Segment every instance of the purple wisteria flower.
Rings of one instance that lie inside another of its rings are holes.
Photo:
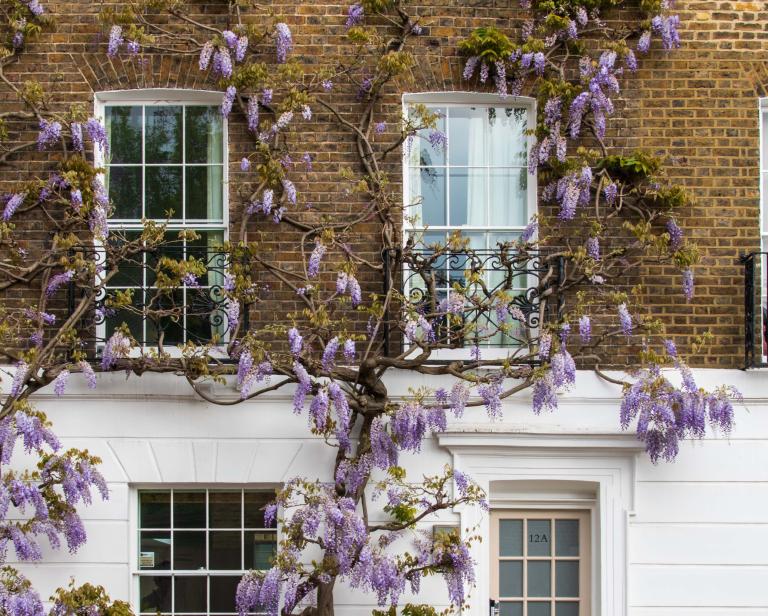
[[[297,203],[297,194],[295,186],[289,179],[283,178],[281,181],[283,188],[284,193],[283,193],[290,203],[294,205]]]
[[[281,22],[275,25],[276,37],[276,51],[278,63],[285,63],[287,60],[287,56],[293,45],[293,42],[291,32],[287,24]]]
[[[227,87],[221,106],[221,115],[225,118],[227,118],[231,112],[237,93],[237,89],[231,85]]]
[[[382,134],[386,131],[387,125],[385,121],[381,121],[374,124],[374,130],[375,134]]]
[[[83,200],[82,193],[79,189],[74,189],[71,191],[70,200],[71,204],[76,211],[79,211],[83,204]]]
[[[337,356],[340,344],[338,337],[333,337],[326,345],[325,349],[322,356],[322,361],[321,361],[323,370],[329,372],[333,370],[335,366],[336,356]]]
[[[76,122],[70,123],[70,131],[72,139],[72,145],[74,150],[82,152],[84,151],[83,131],[82,124]]]
[[[107,53],[108,57],[115,57],[118,53],[124,41],[122,34],[122,27],[118,25],[113,25],[110,30],[108,42]]]
[[[616,201],[618,193],[618,187],[615,182],[611,182],[604,187],[603,192],[606,202],[609,206],[613,205]]]
[[[508,89],[506,69],[506,63],[502,60],[497,60],[494,65],[495,69],[494,76],[497,93],[502,97],[508,97]]]
[[[550,354],[552,342],[552,335],[548,332],[543,332],[540,337],[539,341],[539,345],[538,353],[539,357],[542,361],[547,359]]]
[[[199,59],[199,69],[203,71],[207,70],[210,64],[214,51],[214,46],[212,42],[208,41],[204,45],[201,51]]]
[[[588,256],[596,261],[600,260],[600,245],[599,238],[595,237],[591,237],[587,239],[586,246],[586,251]]]
[[[131,349],[131,341],[121,331],[116,331],[107,341],[102,352],[101,366],[104,371],[112,369],[116,364],[119,359],[127,357]]]
[[[21,391],[21,389],[29,371],[29,367],[27,363],[22,360],[17,363],[12,382],[10,393],[11,397],[15,397],[19,395]]]
[[[330,80],[326,79],[321,82],[321,86],[325,92],[330,92],[333,88],[333,82]]]
[[[296,358],[302,352],[303,346],[303,339],[297,328],[293,327],[288,330],[288,334],[289,346],[291,354]]]
[[[666,224],[667,232],[669,236],[670,240],[670,248],[673,250],[678,250],[682,246],[683,240],[683,232],[674,219],[669,219]]]
[[[107,134],[105,126],[96,118],[89,118],[86,122],[85,129],[91,140],[96,144],[98,144],[102,151],[106,153],[109,151],[109,146]]]
[[[637,52],[644,54],[648,52],[650,48],[651,42],[651,31],[645,30],[639,38],[637,45]]]
[[[242,62],[244,59],[248,49],[249,43],[248,37],[242,36],[238,38],[235,49],[235,62]]]
[[[31,13],[36,16],[40,16],[45,12],[44,7],[40,4],[39,0],[27,0],[26,4]]]
[[[95,389],[97,385],[97,378],[95,373],[92,367],[89,362],[84,360],[77,363],[80,369],[86,380],[87,385],[89,389]]]
[[[682,287],[684,295],[689,303],[693,299],[694,293],[694,274],[692,268],[685,268],[682,273]]]
[[[480,82],[484,84],[487,82],[489,75],[489,65],[484,61],[482,61],[480,67]]]
[[[17,194],[6,195],[5,207],[3,211],[2,218],[6,222],[10,220],[17,210],[23,203],[26,197],[26,193],[15,193]]]
[[[633,320],[626,303],[621,303],[618,307],[618,311],[619,321],[623,332],[627,337],[631,336],[633,329]]]
[[[219,75],[223,78],[228,78],[232,76],[233,70],[233,66],[231,56],[229,50],[224,47],[219,47],[215,52],[213,56],[213,63],[212,70],[214,74]]]
[[[352,339],[348,339],[344,342],[343,349],[343,354],[346,360],[353,361],[356,353],[355,348],[355,343]]]
[[[237,43],[238,38],[236,34],[230,30],[224,30],[222,33],[222,37],[225,43],[230,49],[235,47]]]
[[[253,133],[258,133],[259,117],[259,101],[257,96],[253,95],[248,100],[246,115],[247,117],[248,129]]]
[[[240,167],[241,171],[249,171],[251,167],[251,163],[249,159],[247,157],[243,157],[241,160]]]
[[[478,56],[471,56],[465,64],[463,72],[463,79],[467,80],[471,79],[475,72],[480,59]]]
[[[62,126],[59,122],[42,119],[39,125],[40,131],[37,140],[37,150],[43,150],[56,144],[61,136]]]
[[[541,377],[535,380],[533,387],[532,398],[532,409],[535,414],[539,414],[542,410],[547,409],[551,411],[557,410],[558,406],[558,402],[556,390],[551,372],[547,372]]]
[[[359,4],[354,4],[349,7],[345,24],[346,29],[359,25],[363,22],[365,13],[363,7]]]
[[[520,237],[520,241],[523,243],[529,243],[533,239],[536,234],[538,230],[538,219],[534,219],[529,222],[523,231]]]
[[[586,344],[590,342],[592,334],[592,327],[591,320],[589,315],[582,315],[579,320],[579,332],[582,342]]]
[[[73,279],[75,271],[71,270],[67,270],[51,277],[46,288],[46,296],[50,297],[54,295],[62,285],[69,283]]]
[[[308,277],[313,278],[318,277],[321,261],[327,249],[318,237],[315,241],[315,247],[310,256],[308,267]]]
[[[665,50],[669,50],[680,47],[681,43],[678,28],[680,24],[680,20],[678,15],[658,15],[652,18],[651,24],[652,30],[661,37],[663,46]]]
[[[56,396],[62,396],[65,392],[66,387],[69,379],[70,373],[68,369],[63,369],[56,377],[53,383],[54,392]]]

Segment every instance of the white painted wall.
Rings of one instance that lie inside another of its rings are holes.
[[[608,492],[594,498],[601,517],[610,514],[612,532],[600,540],[607,545],[595,546],[604,561],[596,566],[603,579],[616,580],[604,585],[594,613],[603,616],[739,616],[768,613],[768,371],[697,370],[696,379],[702,384],[732,383],[745,394],[745,405],[737,407],[735,428],[730,438],[710,434],[704,441],[684,444],[677,463],[653,466],[618,429],[618,390],[588,373],[580,374],[577,389],[563,396],[558,412],[534,417],[527,394],[505,401],[503,421],[490,423],[479,408],[451,426],[441,445],[433,438],[419,456],[405,456],[404,465],[414,477],[456,459],[487,465],[472,471],[489,481],[502,476],[528,479],[527,483],[489,483],[492,502],[514,503],[516,498],[550,498],[568,484],[545,484],[548,479],[592,474],[608,477],[603,468],[619,469]],[[48,414],[65,446],[86,448],[103,459],[102,470],[110,484],[111,499],[82,510],[90,541],[76,554],[49,552],[42,563],[22,567],[45,596],[72,577],[105,585],[113,598],[131,599],[134,540],[131,488],[155,484],[246,484],[263,487],[298,475],[313,476],[330,468],[331,449],[307,435],[306,418],[293,415],[289,392],[234,406],[217,407],[193,398],[183,381],[158,375],[127,379],[122,375],[99,375],[99,390],[90,393],[74,376],[68,394],[60,399],[40,394],[37,402]],[[356,593],[342,593],[340,616],[359,614],[372,598]],[[445,604],[442,582],[430,579],[423,588],[437,607]],[[407,386],[418,386],[412,375],[401,375],[390,382],[390,392],[404,392]],[[472,615],[486,614],[487,590],[478,587]],[[443,517],[446,522],[465,522],[477,514],[465,512]],[[487,563],[480,563],[480,581],[487,582]],[[529,479],[541,482],[538,497]]]

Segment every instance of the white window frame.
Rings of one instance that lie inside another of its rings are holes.
[[[470,92],[424,92],[422,93],[407,93],[402,95],[402,107],[403,117],[407,117],[409,107],[416,104],[449,107],[479,106],[484,107],[515,107],[525,109],[528,129],[536,127],[536,100],[530,97],[510,96],[504,97],[498,94]],[[402,163],[403,229],[403,244],[407,241],[409,233],[425,230],[423,225],[414,226],[409,221],[408,208],[413,205],[410,201],[410,179],[408,155],[408,149],[404,147]],[[518,226],[481,227],[466,225],[460,226],[428,226],[429,231],[443,231],[448,232],[458,230],[469,232],[522,232],[526,225]],[[526,165],[527,180],[526,223],[537,213],[537,197],[538,187],[536,170],[532,174]],[[432,359],[441,360],[464,359],[470,356],[470,347],[457,349],[440,349],[432,353]],[[517,347],[489,346],[482,348],[482,357],[486,359],[506,358]],[[529,158],[535,142],[535,135],[529,134],[526,139],[527,154]]]
[[[758,121],[759,129],[759,183],[760,205],[759,220],[760,252],[768,252],[768,142],[768,98],[759,99]],[[755,282],[760,297],[759,310],[755,325],[755,332],[760,344],[760,350],[761,364],[768,363],[768,353],[763,342],[763,332],[765,325],[763,321],[763,316],[768,307],[768,288],[764,288],[768,283],[768,257],[761,256],[755,267],[759,277]]]
[[[139,491],[206,491],[206,560],[208,560],[210,547],[207,534],[211,530],[229,530],[227,529],[210,529],[207,493],[211,491],[257,491],[270,492],[279,486],[269,485],[237,484],[192,484],[164,483],[162,484],[138,484],[130,486],[129,497],[129,526],[130,530],[129,549],[130,564],[129,601],[135,614],[141,614],[140,605],[139,578],[143,576],[192,576],[196,577],[213,576],[233,577],[244,575],[248,570],[212,570],[208,569],[202,570],[142,570],[139,566],[140,542]],[[277,549],[282,538],[280,525],[278,523],[274,529],[264,529],[266,533],[274,530]],[[172,614],[175,599],[172,592]],[[209,610],[207,614],[220,614]],[[244,526],[239,530],[245,533]],[[244,553],[240,556],[244,559]]]
[[[135,105],[150,106],[220,106],[223,100],[224,93],[220,91],[162,88],[149,88],[145,89],[118,90],[98,92],[94,94],[94,116],[106,127],[105,111],[108,106],[131,106]],[[227,118],[222,118],[222,222],[206,223],[201,221],[183,222],[169,221],[167,227],[168,231],[178,231],[184,229],[193,229],[201,231],[221,231],[224,242],[229,238],[229,159],[228,122]],[[109,219],[110,227],[123,231],[140,230],[143,224],[133,219]],[[94,144],[94,160],[96,168],[103,168],[106,163],[106,153],[99,144]],[[96,338],[103,339],[106,335],[106,319],[96,327]],[[96,241],[97,259],[103,260],[103,253],[101,243]],[[172,355],[181,355],[176,347],[170,345],[164,350]],[[226,335],[217,348],[222,352],[226,345],[227,339]],[[100,174],[99,179],[106,185],[105,174]],[[141,351],[142,347],[137,347],[133,353],[138,355]],[[142,130],[142,152],[144,147],[144,134]],[[182,158],[185,147],[182,143]],[[154,219],[164,223],[165,219]],[[145,199],[144,190],[141,199]],[[140,166],[145,168],[143,161]],[[182,193],[182,200],[186,196]]]
[[[470,425],[464,429],[457,427],[437,435],[438,443],[451,454],[453,467],[466,472],[489,496],[490,509],[548,510],[589,510],[591,523],[590,596],[592,616],[628,616],[628,537],[629,521],[635,514],[635,482],[637,458],[643,447],[634,435],[619,435],[607,433],[584,433],[580,434],[507,432]],[[474,505],[455,508],[466,535],[480,535],[484,541],[473,543],[471,549],[478,582],[473,590],[471,605],[464,616],[487,616],[490,597],[490,516]]]

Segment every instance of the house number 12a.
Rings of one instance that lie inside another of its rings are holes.
[[[540,534],[536,533],[534,534],[529,534],[529,543],[548,543],[548,538],[545,533]]]

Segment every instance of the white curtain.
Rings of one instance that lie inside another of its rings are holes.
[[[467,202],[467,225],[474,226],[486,226],[487,181],[485,165],[487,165],[486,156],[486,109],[478,108],[470,115],[468,125],[468,141],[467,162],[470,167],[477,166],[482,168],[468,170],[466,204]]]

